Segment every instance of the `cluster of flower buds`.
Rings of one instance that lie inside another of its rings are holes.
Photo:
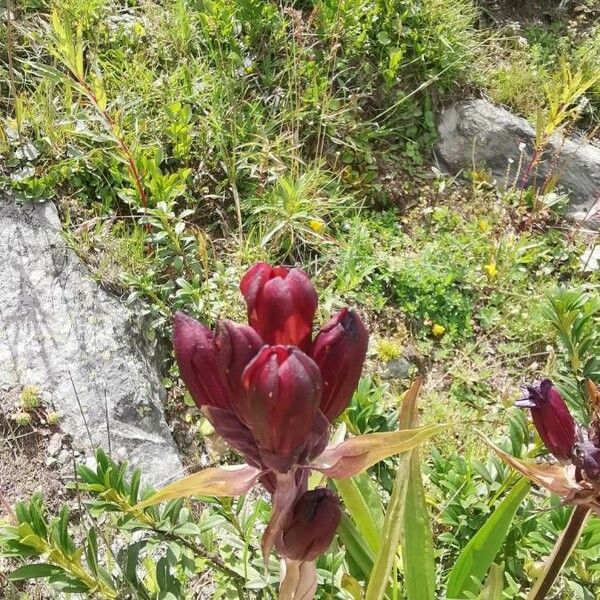
[[[302,270],[257,263],[241,279],[240,288],[247,304],[249,325],[242,325],[226,320],[219,323],[215,332],[183,313],[176,313],[174,325],[174,348],[181,375],[194,400],[221,436],[244,456],[247,463],[260,470],[261,481],[270,493],[275,494],[282,481],[294,482],[290,490],[278,494],[289,504],[284,523],[279,523],[275,543],[282,554],[294,560],[313,560],[330,545],[341,515],[338,498],[325,488],[307,491],[308,464],[324,452],[329,424],[344,411],[358,383],[367,351],[368,333],[361,319],[354,311],[344,308],[332,317],[313,338],[313,321],[318,305],[317,293],[311,281]]]
[[[573,465],[575,469],[575,480],[600,484],[600,421],[594,416],[588,428],[576,423],[557,387],[548,378],[524,388],[524,397],[517,401],[517,406],[530,409],[533,422],[542,440],[550,452],[565,465]],[[588,385],[591,398],[593,415],[597,409],[595,398],[599,395],[597,391]]]

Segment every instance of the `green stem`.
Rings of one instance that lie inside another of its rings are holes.
[[[551,555],[545,565],[542,574],[535,583],[526,600],[543,600],[547,595],[558,576],[562,568],[573,551],[581,535],[590,511],[588,506],[582,505],[575,508],[565,529],[558,540]]]

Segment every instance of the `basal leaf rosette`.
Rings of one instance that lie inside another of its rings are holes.
[[[220,436],[244,457],[245,464],[208,468],[167,485],[137,507],[141,509],[162,501],[193,495],[236,496],[246,492],[256,485],[262,485],[272,497],[272,514],[263,536],[262,549],[265,561],[274,546],[285,560],[279,598],[312,598],[316,587],[316,558],[327,550],[333,539],[341,516],[340,500],[327,488],[307,489],[310,471],[318,471],[327,477],[341,479],[356,475],[384,458],[410,450],[444,428],[440,425],[353,437],[328,446],[329,425],[346,408],[359,381],[367,352],[368,332],[362,320],[354,310],[342,308],[313,336],[313,322],[318,304],[317,293],[309,277],[300,269],[257,263],[241,279],[240,289],[247,303],[249,324],[237,324],[227,320],[220,322],[214,331],[183,313],[176,313],[174,321],[173,343],[181,376],[195,402]]]

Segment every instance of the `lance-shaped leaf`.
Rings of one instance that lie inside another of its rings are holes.
[[[525,462],[518,459],[505,452],[499,448],[483,435],[479,434],[481,438],[500,458],[534,483],[560,496],[564,502],[578,505],[587,504],[600,515],[600,491],[585,481],[577,482],[575,478],[575,468],[572,464],[566,467],[556,464]]]
[[[413,451],[401,456],[397,470],[394,485],[388,506],[386,510],[381,536],[381,541],[369,579],[365,596],[365,600],[380,600],[384,598],[397,553],[406,520],[405,515],[407,495],[410,481],[410,466],[415,455]],[[422,383],[422,378],[417,378],[405,395],[401,407],[399,418],[399,424],[402,431],[413,431],[418,419],[417,406],[417,399]],[[426,556],[419,554],[420,568],[427,571]],[[408,550],[406,547],[404,554],[407,561],[404,567],[409,566]],[[408,523],[409,527],[413,527],[415,523]]]
[[[433,600],[435,596],[435,562],[433,534],[422,481],[419,450],[415,448],[411,453],[404,510],[404,522],[403,557],[404,575],[407,597],[411,600]],[[404,396],[399,417],[399,423],[402,428],[415,427],[418,423],[417,399],[424,380],[418,376]]]
[[[330,446],[311,464],[310,468],[321,472],[328,477],[335,478],[342,478],[351,477],[365,470],[380,461],[393,455],[411,450],[436,434],[447,429],[447,425],[443,424],[434,425],[392,432],[376,433],[351,438],[335,446]]]
[[[208,468],[178,480],[160,489],[152,496],[146,500],[136,505],[135,509],[144,508],[165,501],[197,495],[222,497],[237,496],[246,492],[254,485],[261,474],[259,469],[248,465],[247,464]]]
[[[521,478],[495,509],[485,523],[471,539],[459,555],[448,577],[448,597],[458,599],[466,598],[478,591],[480,584],[503,544],[519,506],[530,490],[530,485],[528,481]]]

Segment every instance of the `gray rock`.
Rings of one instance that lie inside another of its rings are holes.
[[[519,179],[520,183],[534,154],[535,130],[527,120],[516,116],[508,111],[485,100],[478,99],[459,102],[442,111],[438,124],[439,138],[435,151],[440,166],[453,173],[475,167],[489,169],[500,187],[511,187],[520,158],[519,144],[524,144],[523,165]],[[556,177],[559,186],[569,192],[570,202],[567,213],[569,217],[597,227],[600,223],[600,148],[581,138],[567,137],[555,133],[550,139],[537,167],[533,169],[528,179],[530,185],[536,182],[542,184],[551,177]],[[512,160],[509,182],[505,181],[509,160]]]
[[[402,380],[410,378],[411,366],[412,366],[410,362],[404,358],[400,357],[400,358],[392,360],[384,364],[381,369],[380,373],[382,380],[390,380],[395,379]]]
[[[56,458],[51,456],[48,456],[45,461],[45,466],[50,469],[51,469],[57,466],[58,462]]]
[[[156,352],[144,338],[142,324],[136,314],[93,283],[86,268],[63,240],[57,212],[52,203],[20,205],[8,196],[0,202],[0,389],[19,389],[25,385],[34,385],[47,394],[62,417],[61,428],[72,436],[76,446],[108,448],[108,429],[112,448],[118,448],[120,456],[143,469],[147,482],[159,485],[179,474],[182,467],[176,448],[162,411],[165,392],[161,384]],[[0,394],[0,408],[7,395]],[[105,405],[108,412],[108,425],[105,413]]]
[[[71,466],[71,455],[69,451],[65,449],[62,449],[58,454],[56,458],[57,458],[57,462],[62,466]]]
[[[64,435],[60,433],[54,433],[51,437],[46,450],[48,455],[51,457],[56,457],[59,453],[61,449]]]
[[[582,272],[587,273],[596,271],[600,269],[600,245],[596,245],[589,248],[584,252],[580,258],[580,267]]]

